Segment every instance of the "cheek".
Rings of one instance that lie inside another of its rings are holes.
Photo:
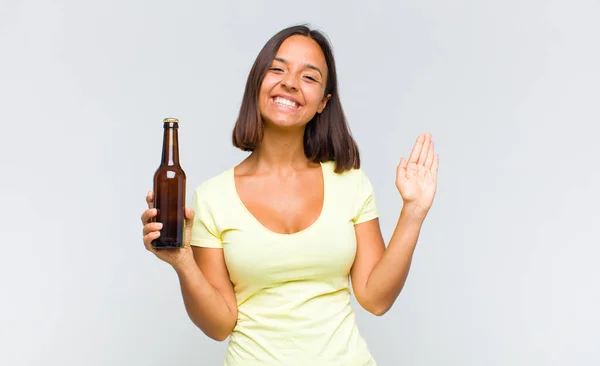
[[[311,106],[311,109],[318,109],[319,106],[323,99],[323,95],[324,91],[319,87],[309,90],[308,89],[306,94],[305,92],[305,96],[307,104]]]
[[[259,91],[259,98],[261,103],[263,103],[265,98],[268,96],[268,87],[267,89],[265,83],[263,83],[260,90]]]
[[[261,109],[265,107],[267,103],[268,99],[269,93],[272,87],[268,81],[268,80],[263,81],[263,82],[259,91],[258,101],[260,106],[261,106]]]
[[[268,95],[269,91],[273,89],[273,87],[280,81],[271,75],[267,74],[263,80],[260,89],[260,94],[263,95]]]

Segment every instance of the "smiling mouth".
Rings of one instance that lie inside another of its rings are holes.
[[[286,107],[294,109],[298,109],[300,106],[296,103],[293,101],[280,97],[273,97],[272,100],[275,104]]]

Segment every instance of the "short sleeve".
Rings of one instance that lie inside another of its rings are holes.
[[[354,224],[358,224],[364,222],[377,218],[379,216],[373,188],[371,183],[367,176],[362,169],[359,169],[358,187],[354,205],[355,210],[353,220],[352,220]]]
[[[192,203],[192,208],[195,214],[192,229],[192,235],[190,245],[199,247],[218,248],[223,248],[223,246],[213,213],[205,197],[206,193],[202,193],[199,189],[196,189],[193,196]]]

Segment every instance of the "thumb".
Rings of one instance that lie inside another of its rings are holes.
[[[407,169],[406,171],[407,165],[407,161],[403,158],[401,158],[399,165],[398,163],[396,178],[396,183],[397,187],[400,181],[401,182],[405,180],[407,175]]]
[[[191,241],[192,229],[195,214],[193,210],[190,208],[186,206],[184,210],[185,216],[185,222],[184,226],[185,230],[184,234],[185,240],[184,238],[185,247],[188,247]]]
[[[185,216],[186,226],[192,226],[195,214],[195,213],[191,208],[186,206],[185,209]]]
[[[401,170],[406,170],[407,165],[407,161],[402,157],[398,166],[398,172],[403,171]]]

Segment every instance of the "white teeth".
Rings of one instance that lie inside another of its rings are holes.
[[[274,100],[275,103],[285,106],[294,108],[298,108],[298,106],[295,102],[288,100],[284,98],[279,97],[275,97]]]

